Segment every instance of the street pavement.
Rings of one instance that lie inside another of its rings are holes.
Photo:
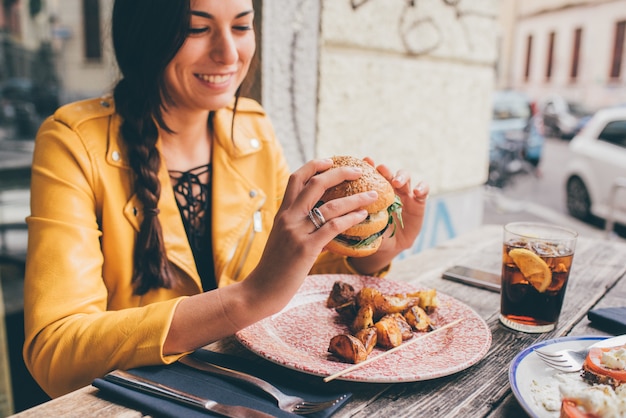
[[[601,227],[583,222],[568,215],[566,206],[565,185],[566,180],[564,169],[570,157],[569,141],[556,138],[546,138],[539,169],[536,173],[523,174],[513,179],[511,183],[502,189],[485,187],[484,199],[483,224],[502,224],[515,221],[539,221],[571,227],[584,237],[605,238],[624,240],[612,233],[608,233]]]
[[[585,223],[562,212],[553,209],[547,206],[534,202],[531,197],[527,197],[522,194],[519,198],[512,196],[512,192],[499,189],[486,187],[484,193],[483,224],[496,224],[503,225],[510,222],[521,221],[535,221],[554,224],[572,228],[578,232],[580,236],[594,238],[624,240],[612,234],[609,234],[604,230],[592,225]]]

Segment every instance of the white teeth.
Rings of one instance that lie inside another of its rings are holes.
[[[225,82],[229,80],[231,76],[229,75],[215,75],[199,74],[198,77],[204,81],[211,83],[221,83]]]

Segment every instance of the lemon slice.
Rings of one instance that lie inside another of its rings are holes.
[[[552,279],[552,273],[546,262],[533,252],[529,250],[521,248],[517,248],[510,251],[509,255],[520,270],[522,274],[532,285],[538,292],[543,293],[550,286]]]

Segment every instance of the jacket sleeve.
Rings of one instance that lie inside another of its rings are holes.
[[[133,301],[135,307],[110,307],[110,300],[116,289],[106,285],[103,279],[103,257],[98,212],[102,210],[96,202],[96,190],[104,186],[96,174],[99,162],[77,131],[51,118],[44,122],[36,140],[32,166],[31,197],[31,213],[28,219],[28,253],[24,287],[25,303],[25,342],[23,352],[26,365],[35,379],[50,396],[55,397],[89,384],[95,378],[117,368],[127,368],[174,361],[177,357],[163,358],[161,350],[176,306],[181,299],[177,298],[141,307],[141,299]],[[129,277],[118,277],[120,283],[131,281]]]

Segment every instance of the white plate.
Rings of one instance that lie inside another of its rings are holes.
[[[403,293],[419,290],[410,284],[366,276],[344,275],[317,275],[308,277],[289,305],[278,314],[257,323],[237,333],[238,340],[251,351],[273,362],[295,370],[319,376],[330,376],[352,365],[334,360],[327,350],[331,338],[338,334],[347,332],[347,326],[339,322],[335,310],[327,308],[325,304],[335,281],[340,280],[352,284],[357,291],[363,287],[373,287],[386,294]],[[423,336],[423,342],[418,342],[341,376],[340,380],[381,383],[408,382],[431,379],[449,375],[468,368],[484,357],[491,345],[491,332],[483,319],[468,306],[453,298],[437,292],[440,305],[431,317],[441,326],[461,318],[465,320],[447,330],[432,336]],[[380,354],[381,350],[375,349],[369,357]]]
[[[613,338],[602,336],[572,336],[542,341],[527,348],[521,352],[512,360],[509,370],[509,380],[513,393],[522,407],[531,417],[542,418],[554,418],[559,416],[558,412],[554,413],[549,412],[537,402],[537,396],[532,390],[537,387],[537,383],[545,386],[550,384],[560,372],[546,365],[533,350],[537,348],[546,348],[551,351],[566,349],[578,350],[590,346],[606,347],[626,344],[626,335]],[[571,375],[578,375],[576,372]]]

